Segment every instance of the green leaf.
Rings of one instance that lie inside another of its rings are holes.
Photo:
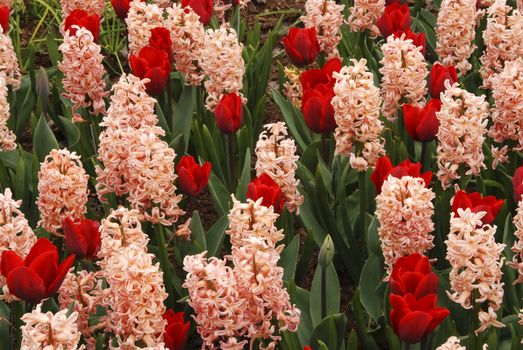
[[[326,268],[317,267],[313,278],[310,295],[310,309],[313,325],[317,326],[325,316],[332,315],[338,313],[340,308],[340,286],[337,274],[333,264],[331,264]],[[322,304],[323,302],[326,308],[322,314]],[[326,283],[325,288],[322,288],[322,279]]]
[[[348,341],[347,344],[347,350],[358,350],[358,338],[355,329],[352,329],[349,335]]]
[[[245,158],[243,168],[236,192],[236,198],[241,201],[245,201],[248,185],[251,180],[251,159],[250,150],[248,147],[245,154]]]
[[[296,268],[299,251],[299,247],[300,241],[297,234],[290,243],[290,244],[283,249],[278,265],[284,269],[283,280],[288,281],[294,279]]]
[[[53,66],[57,66],[59,61],[60,61],[60,56],[56,39],[56,34],[51,31],[49,31],[46,39],[48,55],[50,59]]]
[[[306,149],[308,145],[312,142],[312,136],[305,123],[303,117],[299,111],[286,99],[277,91],[275,89],[273,92],[273,98],[277,105],[279,106],[285,120],[289,129],[293,136],[296,140],[299,146],[302,150]]]
[[[367,250],[369,254],[374,254],[377,256],[381,256],[382,254],[381,246],[378,233],[379,226],[379,222],[375,215],[370,222],[370,224],[367,230],[367,236],[366,240],[367,244]]]
[[[68,119],[63,117],[59,116],[60,128],[62,130],[66,137],[68,141],[68,146],[72,148],[76,146],[80,140],[80,132],[77,126]]]
[[[27,192],[29,188],[25,183],[26,178],[25,173],[25,164],[23,155],[20,153],[19,161],[17,166],[16,173],[13,179],[13,189],[15,197],[19,199],[25,200]]]
[[[374,254],[370,254],[365,263],[360,277],[359,286],[361,293],[360,301],[371,317],[376,321],[383,313],[383,288],[379,288],[384,286],[382,282],[385,273],[383,267],[383,259]]]
[[[34,107],[37,101],[37,98],[31,87],[29,79],[25,76],[22,80],[22,83],[19,89],[15,93],[15,99],[16,101],[12,112],[16,117],[16,124],[14,128],[17,138],[21,139],[27,127],[27,124],[29,120]]]
[[[312,346],[316,349],[321,349],[321,345],[319,342],[321,341],[327,345],[328,349],[341,349],[344,342],[344,333],[347,321],[346,315],[338,313],[336,314],[330,315],[323,319],[315,328],[311,336],[311,342]]]
[[[209,190],[213,199],[215,206],[221,216],[228,213],[230,205],[231,197],[230,199],[230,194],[226,187],[220,179],[215,175],[213,170],[210,177],[208,184]]]
[[[401,345],[400,341],[396,335],[395,334],[393,330],[390,326],[386,326],[386,336],[387,340],[390,350],[401,350]]]
[[[192,86],[185,86],[183,90],[182,94],[174,111],[172,117],[172,122],[173,128],[172,132],[174,137],[177,137],[179,135],[183,135],[184,147],[184,154],[186,151],[189,143],[191,127],[194,109],[195,101],[195,88]]]
[[[207,247],[208,252],[207,256],[218,256],[219,251],[221,248],[225,233],[229,223],[227,214],[225,214],[210,228],[206,235]]]
[[[59,145],[57,141],[44,116],[42,115],[39,120],[35,129],[33,141],[34,146],[34,150],[40,163],[43,162],[46,156],[54,149],[59,149]]]
[[[190,225],[191,235],[193,244],[196,248],[198,253],[200,253],[207,250],[207,246],[204,228],[203,227],[200,216],[198,211],[194,211],[192,217]]]

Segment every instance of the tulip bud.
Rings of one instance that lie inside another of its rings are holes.
[[[513,175],[512,180],[513,189],[514,193],[514,198],[517,203],[521,200],[523,193],[523,166],[519,166],[516,170]]]
[[[35,87],[36,93],[39,97],[41,101],[44,114],[47,110],[47,101],[49,93],[49,81],[47,72],[42,66],[35,72]]]
[[[390,35],[397,32],[405,32],[410,28],[411,24],[411,18],[408,6],[407,4],[401,4],[395,2],[385,7],[385,10],[382,16],[376,20],[376,24],[378,27],[383,37],[386,38]]]
[[[284,200],[282,200],[282,190],[278,184],[267,174],[263,174],[256,178],[250,183],[248,185],[247,194],[247,198],[251,199],[255,201],[263,197],[261,205],[268,207],[273,207],[275,212],[279,213],[284,205]]]
[[[78,28],[76,26],[89,30],[93,36],[95,42],[98,40],[100,33],[100,18],[97,14],[90,15],[84,10],[75,9],[68,15],[64,22],[64,32],[69,31],[70,35],[75,35]]]
[[[314,62],[320,51],[320,47],[315,28],[303,28],[299,29],[293,26],[289,31],[288,35],[284,37],[282,41],[290,61],[295,65],[299,67],[305,66]]]
[[[190,327],[190,322],[184,322],[184,312],[179,312],[175,313],[172,309],[168,309],[163,315],[163,319],[168,323],[165,327],[165,331],[164,336],[165,347],[170,350],[180,350],[184,349],[188,338],[188,334]]]
[[[323,243],[319,253],[318,260],[319,264],[324,268],[325,268],[331,264],[333,260],[334,254],[334,245],[332,239],[329,234],[327,235]]]
[[[178,175],[178,186],[182,191],[191,196],[195,196],[202,192],[208,182],[212,166],[208,161],[201,166],[196,162],[192,156],[183,156],[180,160],[176,168]]]
[[[454,66],[444,66],[436,62],[432,67],[430,73],[430,77],[429,92],[432,97],[439,99],[441,94],[441,93],[445,91],[445,81],[449,80],[451,86],[458,81],[456,69]]]
[[[452,203],[452,211],[457,215],[458,209],[471,209],[471,211],[475,213],[480,212],[484,212],[486,213],[481,220],[483,224],[487,225],[494,221],[504,203],[502,199],[497,199],[493,196],[488,196],[482,197],[479,192],[468,194],[464,191],[461,190],[456,193]]]
[[[439,99],[433,98],[422,108],[421,108],[416,105],[403,105],[402,109],[403,111],[405,127],[407,131],[413,140],[421,142],[428,142],[433,141],[438,132],[440,124],[439,120],[435,114],[440,111],[442,104]]]
[[[171,66],[168,55],[165,51],[149,46],[142,48],[137,56],[133,55],[130,56],[130,65],[134,75],[138,76],[141,79],[146,78],[150,80],[146,85],[147,92],[152,95],[158,95],[162,93],[168,84],[169,75],[171,71]]]
[[[64,232],[65,242],[67,249],[79,259],[94,259],[101,245],[101,235],[98,222],[87,219],[75,223],[70,218],[66,218],[62,224]]]
[[[241,96],[236,93],[230,93],[222,97],[220,101],[217,105],[214,111],[216,122],[218,127],[223,133],[228,134],[232,134],[236,132],[240,127],[243,119],[243,102]]]

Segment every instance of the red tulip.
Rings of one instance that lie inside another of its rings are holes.
[[[211,19],[212,15],[213,7],[213,0],[182,0],[182,5],[184,8],[191,7],[194,12],[199,15],[200,22],[204,24],[204,25],[208,24]]]
[[[320,51],[320,46],[316,34],[316,30],[314,27],[310,28],[303,28],[299,29],[293,26],[289,31],[288,35],[284,37],[282,41],[290,61],[296,66],[301,67],[308,65],[314,62]]]
[[[445,86],[444,84],[446,80],[449,80],[450,86],[458,81],[456,69],[454,66],[444,66],[436,62],[432,67],[430,73],[430,78],[429,91],[430,95],[434,98],[440,98],[441,93],[445,91]]]
[[[387,38],[390,35],[397,32],[406,32],[410,28],[411,24],[411,18],[408,6],[407,4],[401,4],[395,2],[385,7],[384,13],[376,20],[376,24],[378,27],[383,37]]]
[[[212,166],[210,162],[206,162],[201,166],[196,162],[192,156],[183,156],[180,160],[176,168],[178,175],[178,185],[182,191],[191,196],[196,196],[205,188],[208,182]]]
[[[156,27],[151,30],[151,35],[149,41],[149,46],[166,52],[169,58],[169,62],[172,64],[174,61],[174,57],[172,47],[171,33],[167,28],[161,27]]]
[[[216,122],[218,127],[223,133],[228,134],[232,134],[236,132],[241,126],[243,118],[243,102],[241,96],[236,93],[230,93],[223,96],[220,101],[217,105],[214,111]]]
[[[304,346],[304,349],[302,350],[311,350],[313,349],[309,346]]]
[[[523,166],[519,166],[514,173],[512,180],[513,189],[514,193],[514,198],[517,203],[521,200],[521,196],[523,195]]]
[[[21,299],[34,304],[55,294],[61,285],[68,271],[73,264],[75,258],[74,254],[69,256],[58,266],[59,257],[57,248],[47,238],[40,238],[31,249],[24,261],[16,252],[10,251],[3,251],[0,269],[1,274],[7,278],[7,284],[10,292]]]
[[[2,33],[7,33],[9,25],[10,9],[9,7],[5,6],[0,6],[0,26],[2,30]]]
[[[163,319],[167,321],[167,324],[165,328],[164,338],[165,346],[170,350],[183,350],[187,341],[190,326],[190,322],[184,322],[184,312],[179,312],[175,313],[172,309],[168,309],[163,315]]]
[[[266,207],[273,207],[275,212],[279,213],[284,205],[284,200],[282,197],[282,191],[280,187],[268,174],[263,174],[256,178],[248,184],[247,194],[247,198],[251,199],[255,201],[259,199],[259,198],[263,198],[261,204]]]
[[[111,3],[116,14],[121,20],[125,20],[127,17],[128,12],[130,8],[130,4],[133,0],[111,0]],[[141,0],[140,1],[144,2],[147,0]]]
[[[440,124],[439,120],[435,114],[440,111],[442,103],[439,99],[433,98],[422,108],[415,105],[404,105],[402,106],[405,127],[411,138],[416,141],[425,142],[430,142],[436,137]]]
[[[437,294],[429,294],[417,300],[413,294],[409,293],[403,296],[395,294],[390,294],[390,301],[392,308],[390,314],[390,320],[393,329],[396,334],[401,340],[411,344],[420,342],[426,336],[432,332],[449,314],[448,309],[441,307],[437,307]]]
[[[66,218],[62,224],[65,238],[65,244],[68,250],[80,259],[94,259],[101,245],[101,235],[99,229],[99,223],[95,221],[87,219],[75,223],[70,218]]]
[[[74,26],[82,27],[88,30],[92,33],[94,40],[97,41],[99,37],[100,31],[100,18],[97,14],[89,15],[85,10],[75,9],[68,15],[64,22],[64,30],[67,31],[69,30],[70,35],[75,35],[77,28],[73,27]]]
[[[401,38],[402,34],[406,34],[405,35],[404,39],[407,40],[408,39],[412,40],[413,44],[417,46],[421,47],[421,52],[424,56],[425,52],[426,42],[425,34],[424,33],[420,33],[412,32],[410,28],[404,31],[401,30],[394,33],[395,38]]]
[[[496,217],[504,203],[504,200],[500,199],[499,200],[492,196],[487,196],[482,198],[480,193],[476,192],[469,194],[461,190],[456,193],[452,205],[452,210],[456,215],[459,208],[464,209],[470,208],[472,212],[476,213],[481,212],[486,212],[486,214],[481,220],[483,224],[490,224]]]
[[[381,193],[381,189],[384,182],[391,175],[398,178],[402,178],[404,176],[418,177],[423,179],[427,188],[429,186],[432,178],[432,172],[428,171],[422,174],[421,173],[421,163],[413,163],[409,160],[406,160],[393,167],[390,160],[387,156],[383,156],[378,159],[374,170],[371,175],[371,179],[375,187],[378,194]]]
[[[331,104],[331,100],[334,95],[333,89],[321,85],[314,89],[309,89],[304,91],[302,99],[302,111],[306,125],[315,133],[328,133],[334,130],[336,126],[334,115],[334,110]]]
[[[408,293],[412,294],[418,299],[419,299],[429,294],[437,294],[438,286],[438,278],[437,274],[431,271],[431,266],[428,257],[416,253],[407,256],[401,257],[395,262],[389,281],[391,293],[402,296]]]
[[[134,75],[135,75],[142,79],[147,78],[151,80],[146,85],[147,92],[152,95],[157,95],[161,94],[168,84],[169,75],[171,71],[171,67],[168,55],[165,51],[150,46],[146,46],[140,50],[138,56],[132,55],[130,57],[130,65]]]
[[[319,85],[324,85],[333,88],[335,83],[335,78],[333,78],[333,73],[341,71],[342,65],[341,61],[337,58],[334,58],[325,63],[325,64],[322,68],[318,69],[311,69],[302,73],[300,79],[303,91],[310,89],[315,89]]]

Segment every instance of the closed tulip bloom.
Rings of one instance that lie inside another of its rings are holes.
[[[9,24],[10,10],[10,8],[6,6],[0,6],[0,27],[2,31],[2,33],[7,33]]]
[[[163,27],[156,27],[151,30],[151,35],[149,39],[149,46],[166,52],[169,58],[169,62],[172,64],[174,62],[174,58],[172,46],[171,33],[167,28]]]
[[[213,10],[213,0],[182,0],[182,5],[184,8],[191,7],[194,12],[200,16],[200,22],[204,24],[204,25],[208,24],[211,19]]]
[[[392,308],[390,314],[390,321],[394,331],[402,341],[412,344],[420,342],[426,336],[432,332],[449,314],[449,310],[445,308],[437,306],[437,294],[429,294],[417,300],[414,295],[409,293],[404,296],[400,296],[395,294],[390,294],[390,300]]]
[[[164,337],[165,347],[170,350],[183,350],[187,341],[189,329],[190,329],[190,321],[184,322],[184,312],[179,312],[175,313],[172,309],[168,309],[163,315],[164,320],[166,320],[167,324],[165,328]]]
[[[225,134],[232,134],[236,132],[241,126],[243,118],[243,102],[241,96],[236,93],[231,93],[224,95],[216,106],[214,112],[215,117],[218,128]]]
[[[512,180],[513,189],[514,193],[514,198],[517,203],[521,200],[521,196],[523,195],[523,166],[519,166],[514,173]]]
[[[3,251],[0,269],[1,274],[7,278],[7,283],[10,292],[19,298],[30,303],[37,303],[44,299],[49,297],[56,293],[63,281],[68,271],[74,262],[75,257],[73,254],[69,256],[58,266],[58,250],[47,238],[39,238],[24,260],[16,252],[10,251]]]
[[[70,218],[66,218],[63,223],[63,227],[66,247],[72,253],[79,259],[94,259],[101,245],[101,238],[99,230],[99,223],[93,220],[85,219],[79,222],[75,222]]]
[[[411,18],[409,9],[407,4],[392,3],[392,4],[386,6],[384,12],[381,17],[376,20],[376,24],[378,27],[382,35],[386,38],[390,35],[398,31],[404,32],[411,27]]]
[[[438,98],[433,98],[423,107],[416,105],[403,105],[402,107],[405,127],[411,138],[416,141],[423,142],[429,142],[435,139],[439,128],[440,123],[436,115],[436,114],[441,108],[441,102]]]
[[[438,278],[437,274],[431,271],[431,266],[428,257],[415,253],[398,259],[394,265],[389,281],[391,293],[403,296],[409,293],[414,295],[418,299],[419,299],[429,294],[437,294],[438,286]]]
[[[207,162],[200,166],[194,159],[192,156],[183,156],[179,162],[176,168],[178,175],[178,184],[181,190],[189,195],[194,196],[199,195],[206,186],[208,182],[212,166],[211,163]]]
[[[387,179],[391,175],[397,178],[401,178],[404,176],[418,177],[424,179],[425,187],[429,187],[432,177],[432,172],[428,171],[422,174],[421,171],[421,163],[414,163],[407,159],[394,167],[387,155],[382,157],[378,158],[374,171],[371,175],[371,179],[375,187],[378,194],[381,193],[381,189],[383,184]]]
[[[247,193],[247,198],[256,201],[260,198],[263,198],[261,204],[262,205],[268,207],[273,207],[275,212],[279,213],[284,205],[284,200],[282,200],[282,191],[280,187],[268,174],[263,174],[258,177],[248,184]]]
[[[405,35],[405,39],[410,39],[414,45],[421,48],[420,52],[424,55],[425,55],[426,44],[426,40],[425,35],[423,32],[419,33],[413,32],[410,28],[404,31],[398,31],[394,33],[394,37],[399,38],[404,34]]]
[[[481,220],[485,225],[491,223],[496,217],[504,203],[504,200],[500,199],[496,199],[494,196],[490,196],[482,197],[480,193],[476,192],[468,194],[464,191],[459,190],[456,194],[453,201],[452,206],[452,211],[457,215],[458,208],[465,209],[469,208],[474,213],[482,212],[486,212],[485,216],[482,217]]]
[[[121,20],[125,20],[129,11],[132,0],[111,0],[111,3],[116,14]],[[143,2],[146,0],[139,0]]]
[[[147,92],[152,95],[158,95],[162,93],[168,84],[169,75],[171,71],[171,67],[168,55],[165,51],[153,47],[147,46],[142,48],[137,56],[133,55],[130,56],[130,63],[133,73],[137,76],[142,79],[146,78],[150,80],[146,85]]]
[[[325,63],[324,67],[317,69],[311,69],[306,71],[301,74],[300,79],[303,90],[312,89],[316,88],[316,86],[321,85],[331,86],[334,87],[336,80],[333,76],[333,72],[339,72],[343,66],[339,58],[333,58]]]
[[[331,104],[332,98],[334,94],[333,90],[323,86],[319,86],[315,89],[305,90],[302,101],[302,110],[305,122],[311,131],[318,133],[328,133],[333,131],[336,126],[336,123],[334,117],[334,110]]]
[[[452,85],[458,81],[456,68],[452,65],[446,66],[442,65],[439,63],[435,63],[432,67],[430,73],[429,94],[434,98],[439,100],[441,93],[445,91],[445,81],[449,80],[450,85]]]
[[[75,35],[77,29],[82,27],[86,29],[91,32],[95,41],[99,40],[100,30],[100,18],[97,14],[90,15],[85,11],[77,9],[70,13],[67,17],[64,22],[64,32],[69,31],[70,35]]]
[[[320,51],[320,46],[316,34],[316,30],[314,27],[310,28],[301,28],[291,27],[287,36],[283,38],[283,43],[289,59],[295,66],[302,67],[308,65],[314,62]]]

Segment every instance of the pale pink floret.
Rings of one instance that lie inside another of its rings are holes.
[[[492,95],[495,103],[491,115],[493,124],[487,134],[497,143],[502,144],[508,142],[516,145],[510,150],[519,151],[523,150],[523,129],[522,125],[523,115],[523,57],[513,61],[507,61],[502,71],[492,77],[493,85],[493,91]],[[508,158],[504,158],[497,154],[493,154],[496,161],[507,162]],[[504,147],[508,152],[508,147],[506,144]]]
[[[0,6],[6,6],[10,8],[12,8],[13,4],[14,1],[12,0],[0,0]]]
[[[333,76],[336,80],[334,88],[334,96],[331,103],[334,109],[337,127],[335,131],[336,148],[335,152],[351,158],[351,165],[359,171],[365,171],[376,164],[377,158],[385,154],[384,141],[380,136],[383,129],[383,124],[379,117],[381,102],[380,91],[374,84],[373,75],[367,68],[365,59],[357,60],[352,59],[350,66],[343,67],[340,72],[334,72]],[[360,150],[356,156],[356,149]]]
[[[285,200],[285,205],[288,211],[299,213],[299,208],[304,200],[298,189],[299,181],[296,177],[297,163],[299,158],[294,140],[288,137],[288,132],[285,123],[281,122],[271,124],[266,124],[257,142],[255,151],[257,158],[255,166],[257,176],[264,174],[268,175],[281,187]]]
[[[25,258],[29,251],[36,241],[36,237],[29,225],[24,213],[20,210],[21,200],[15,201],[12,197],[12,193],[10,189],[6,187],[4,193],[0,193],[0,264],[3,252],[8,250],[13,251],[23,258]],[[0,299],[9,302],[15,300],[19,300],[14,295],[10,294],[6,284],[6,280],[4,276],[0,276],[0,286],[3,290],[3,294]]]
[[[133,0],[130,5],[130,8],[127,17],[125,21],[127,25],[129,54],[137,55],[142,48],[148,45],[151,34],[151,30],[157,27],[162,27],[164,23],[163,15],[163,11],[157,4],[148,4],[139,0]]]
[[[458,209],[457,214],[451,213],[449,238],[445,242],[447,246],[447,259],[452,267],[449,277],[451,286],[451,291],[447,293],[450,299],[468,309],[472,308],[474,303],[480,303],[489,302],[487,311],[481,309],[478,314],[480,326],[475,333],[483,332],[488,326],[501,327],[505,326],[496,319],[496,311],[502,306],[503,294],[503,285],[501,281],[503,260],[500,255],[506,245],[496,243],[495,238],[496,226],[483,225],[481,218],[486,215],[486,211],[475,213],[468,209]]]
[[[54,234],[59,234],[63,222],[66,218],[70,218],[74,221],[82,220],[87,210],[88,190],[89,177],[84,170],[79,156],[74,152],[70,152],[65,149],[61,150],[53,149],[41,164],[38,176],[38,188],[39,194],[37,202],[41,217],[38,225],[44,228],[48,231]]]
[[[335,4],[337,3],[332,0],[306,0],[305,7],[306,14],[301,19],[307,28],[315,27],[322,52],[323,51],[327,54],[328,58],[336,57],[339,55],[337,47],[341,39],[341,33],[340,29],[343,24],[343,13],[344,5]]]
[[[25,350],[40,349],[50,350],[51,349],[69,349],[67,350],[85,349],[84,345],[79,345],[81,335],[78,329],[77,319],[79,314],[74,311],[68,316],[68,310],[64,309],[54,314],[51,312],[43,313],[41,310],[42,304],[38,304],[34,310],[23,315],[21,319],[25,324],[21,326],[22,336],[22,340],[21,349]]]
[[[15,53],[12,41],[9,35],[2,33],[2,29],[0,25],[0,72],[4,77],[6,81],[6,85],[11,85],[15,89],[19,87],[21,80],[21,75],[17,57],[16,53]]]
[[[233,93],[239,93],[243,86],[243,77],[245,70],[244,61],[242,56],[243,44],[239,43],[237,33],[233,28],[223,27],[217,29],[207,29],[205,37],[204,46],[200,57],[199,64],[205,75],[209,78],[203,83],[208,95],[206,99],[206,106],[208,110],[213,111],[216,105],[224,94]]]
[[[391,175],[383,184],[382,191],[376,198],[376,215],[380,225],[378,232],[384,257],[387,267],[387,275],[391,272],[393,265],[398,258],[415,253],[424,254],[434,246],[431,233],[434,229],[432,218],[434,211],[433,201],[436,195],[430,188],[426,188],[424,179],[405,176],[398,178]]]
[[[477,96],[458,87],[457,83],[451,86],[446,80],[446,90],[441,96],[442,108],[436,115],[440,122],[440,126],[437,135],[438,141],[437,154],[438,170],[437,175],[444,188],[450,187],[452,181],[460,178],[459,167],[466,167],[465,175],[477,176],[485,168],[483,148],[488,120],[488,104],[485,100],[485,96]]]
[[[60,0],[62,12],[62,18],[65,19],[72,11],[77,10],[81,10],[86,11],[90,15],[96,14],[101,18],[103,14],[106,2],[105,0]]]
[[[376,25],[376,19],[382,15],[385,8],[385,0],[354,0],[354,6],[350,8],[350,14],[348,20],[348,24],[353,32],[369,30],[371,36],[374,37],[378,36],[380,32]]]
[[[16,149],[16,135],[8,128],[7,124],[10,117],[10,108],[8,100],[8,89],[6,84],[6,80],[4,74],[0,72],[0,151],[3,152],[11,151]]]
[[[109,95],[109,91],[105,91],[106,84],[104,80],[105,70],[103,66],[103,56],[101,53],[101,46],[95,42],[92,33],[88,30],[82,27],[77,29],[75,35],[70,35],[68,30],[65,34],[64,41],[59,48],[63,55],[63,59],[57,66],[64,75],[63,83],[64,91],[63,96],[68,99],[73,103],[72,110],[77,120],[82,118],[77,113],[78,109],[83,108],[92,107],[91,115],[106,114],[104,98]]]
[[[521,199],[518,203],[517,213],[514,217],[513,222],[516,229],[514,233],[516,238],[513,247],[512,245],[512,250],[515,254],[511,262],[508,263],[509,266],[517,270],[518,275],[515,283],[523,283],[523,202]]]
[[[461,346],[459,338],[455,336],[452,336],[448,338],[448,339],[445,343],[436,348],[436,350],[467,350],[465,346]]]
[[[382,114],[391,121],[396,119],[398,109],[404,104],[424,104],[427,90],[426,83],[426,78],[428,74],[427,64],[421,51],[421,47],[414,45],[410,39],[406,39],[403,33],[399,39],[393,35],[387,37],[387,42],[382,45],[383,57],[380,62],[382,66],[379,70],[382,75],[382,86],[381,86],[383,101]]]
[[[476,7],[476,0],[443,0],[438,14],[436,31],[437,37],[437,44],[436,51],[442,64],[455,66],[458,71],[458,76],[461,76],[470,70],[472,66],[469,59],[476,47],[473,43],[475,36],[476,16],[477,18]]]
[[[198,86],[205,77],[198,63],[204,47],[205,35],[205,30],[203,25],[199,20],[199,16],[190,8],[182,8],[179,3],[174,3],[171,8],[167,8],[167,17],[165,21],[165,27],[170,30],[176,70],[184,74],[186,84],[191,85]]]
[[[513,61],[523,56],[523,15],[517,10],[513,10],[511,14],[512,7],[506,5],[506,0],[496,0],[488,10],[487,26],[483,33],[483,37],[485,44],[485,49],[480,59],[482,65],[480,72],[483,79],[483,86],[486,88],[496,88],[498,83],[494,81],[495,75],[503,70],[504,64],[509,61]]]

